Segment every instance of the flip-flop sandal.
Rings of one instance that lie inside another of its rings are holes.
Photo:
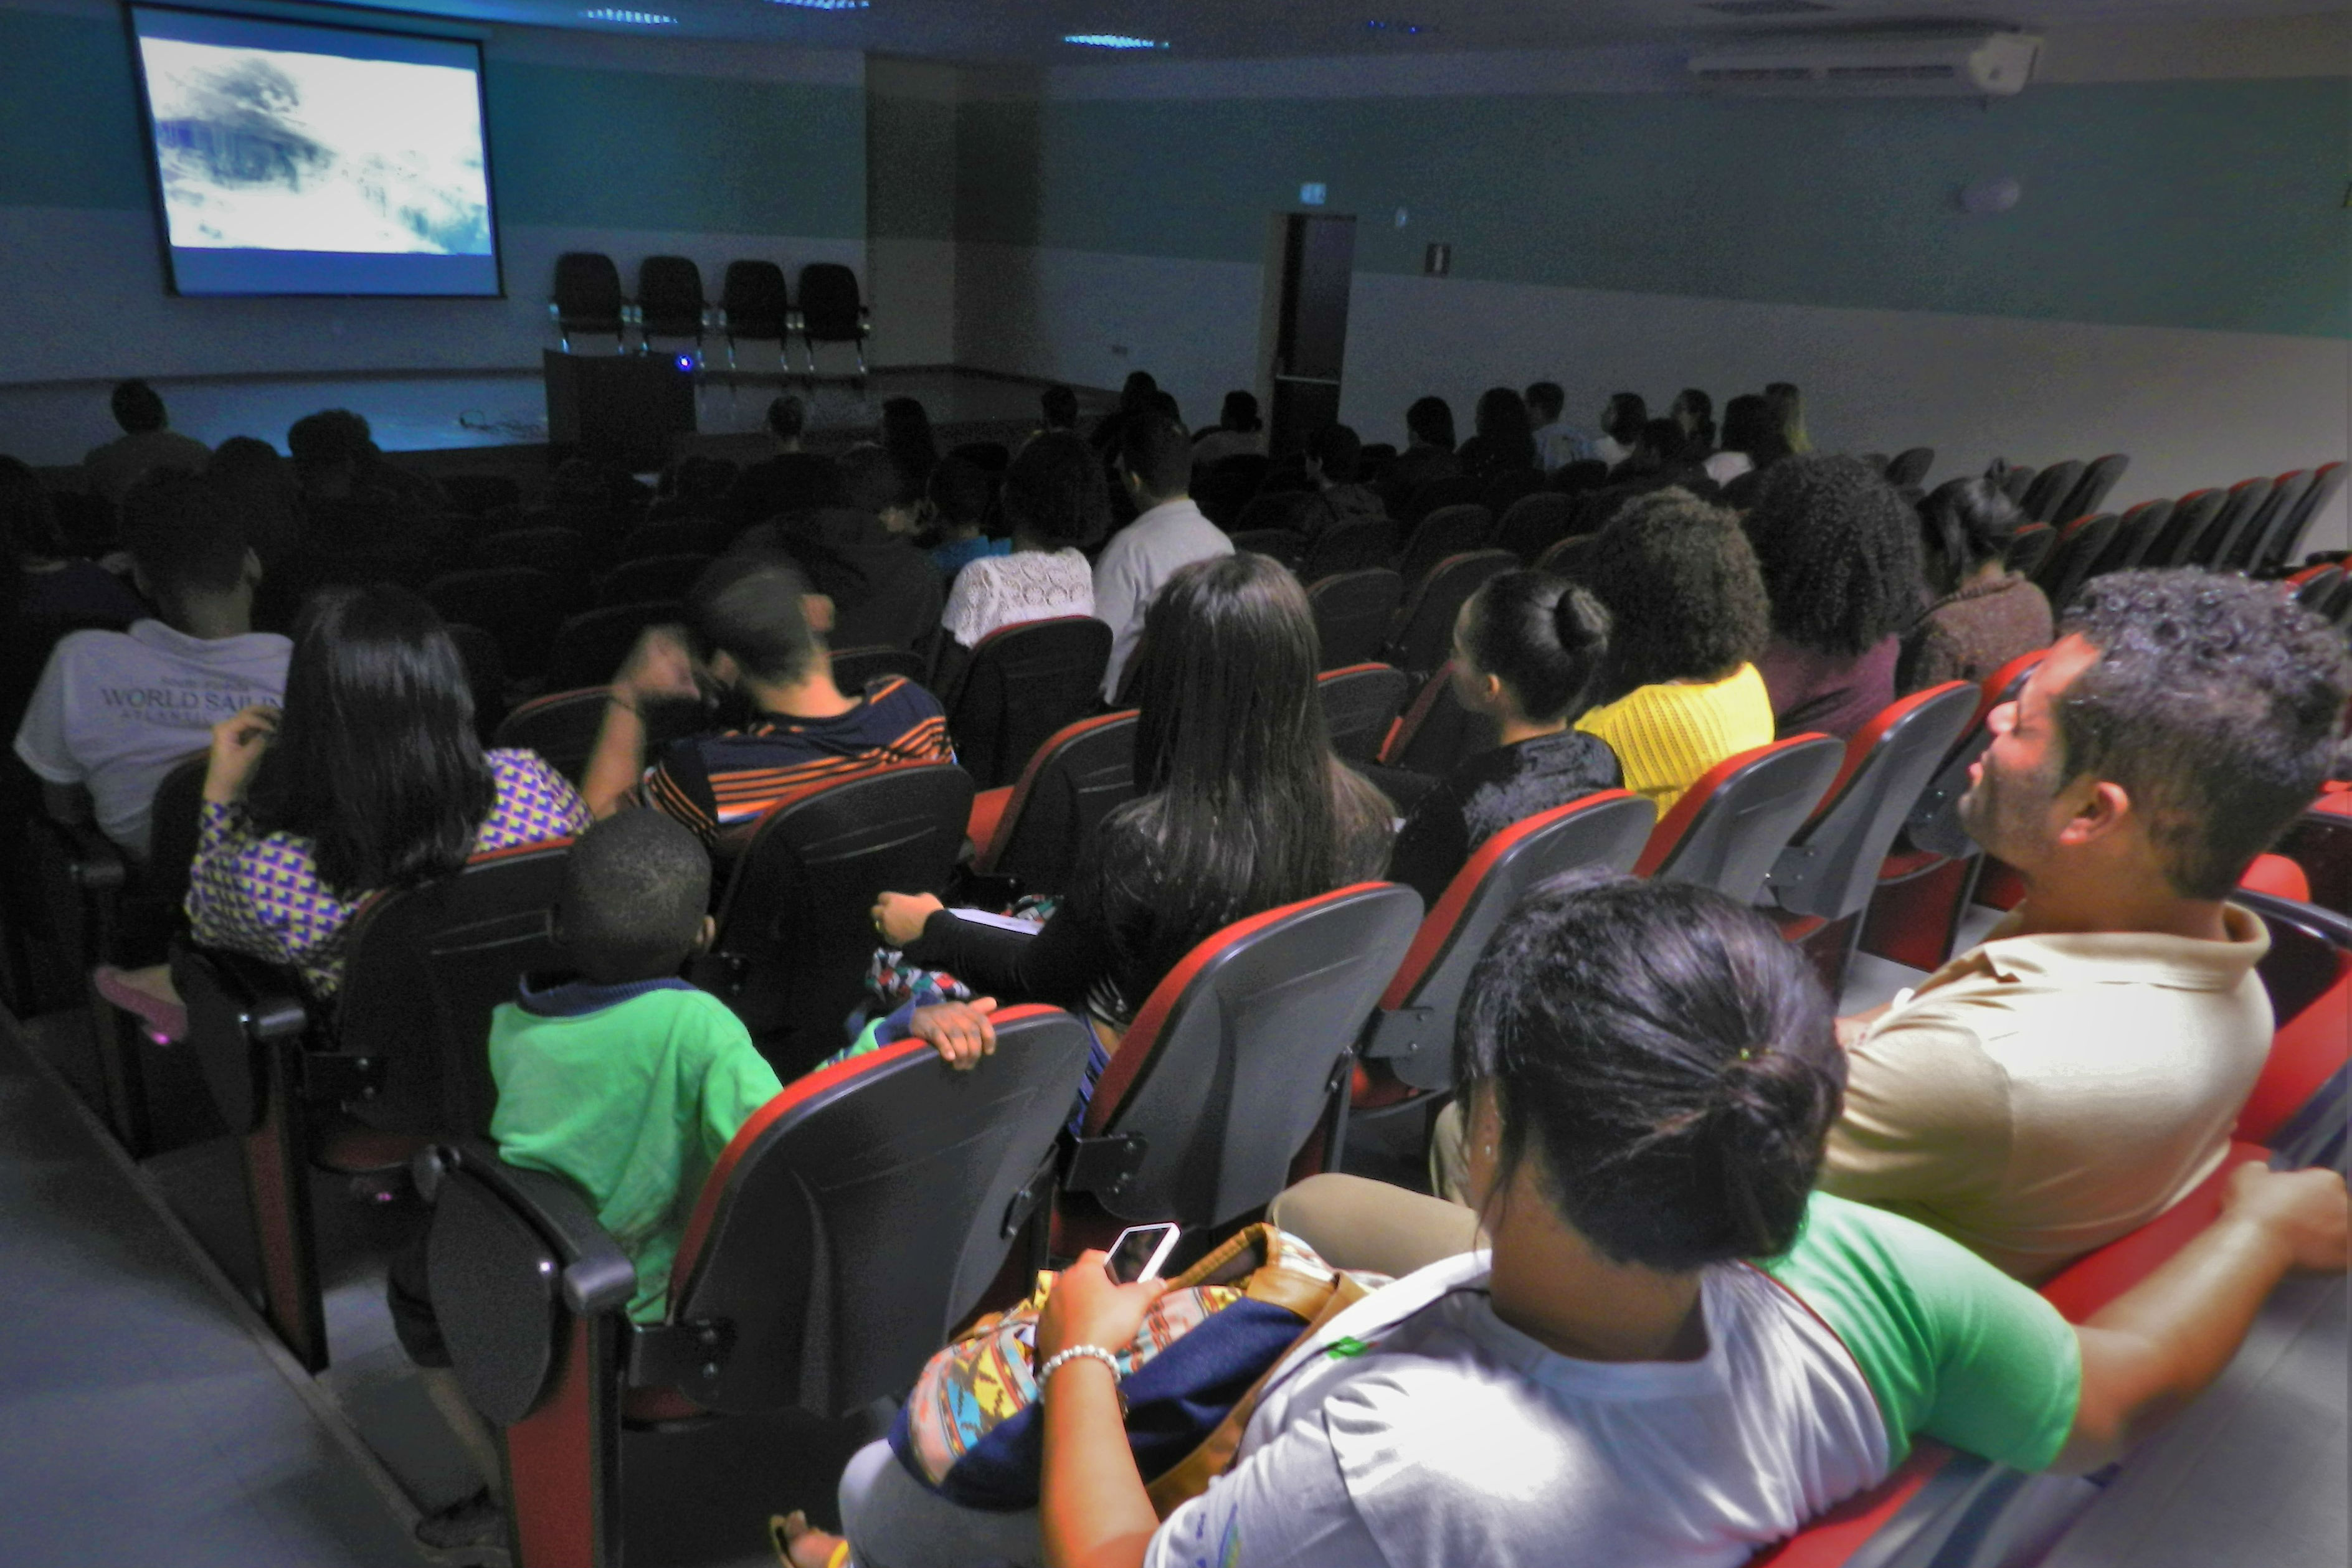
[[[185,1040],[190,1032],[189,1016],[184,1004],[153,995],[130,983],[124,971],[112,966],[100,966],[92,972],[93,988],[110,1004],[138,1018],[160,1043],[171,1043]]]
[[[771,1546],[782,1568],[795,1568],[789,1548],[787,1534],[788,1515],[773,1515],[767,1521],[767,1531]],[[853,1562],[848,1550],[848,1543],[845,1539],[836,1549],[826,1568],[853,1568]],[[801,1515],[803,1528],[807,1528],[805,1517]]]

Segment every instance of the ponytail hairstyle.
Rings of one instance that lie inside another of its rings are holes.
[[[1801,391],[1795,383],[1784,382],[1768,383],[1763,394],[1790,454],[1801,455],[1813,450],[1807,431]]]
[[[2005,492],[2006,465],[1997,460],[1984,476],[1948,480],[1918,503],[1926,575],[1930,590],[1940,596],[1956,591],[1988,559],[2005,554],[2025,519],[2021,511]]]
[[[1776,1256],[1793,1245],[1843,1094],[1847,1063],[1834,1038],[1831,1004],[1807,963],[1760,915],[1709,889],[1585,869],[1545,882],[1509,914],[1473,972],[1456,1029],[1456,1092],[1491,1092],[1500,1127],[1491,1206],[1523,1163],[1533,1160],[1538,1189],[1559,1216],[1612,1261],[1679,1273],[1728,1260]]]
[[[1467,601],[1457,629],[1457,653],[1475,674],[1499,679],[1521,716],[1533,722],[1549,723],[1580,711],[1606,655],[1611,622],[1608,612],[1591,594],[1563,578],[1541,571],[1519,570],[1491,577]]]

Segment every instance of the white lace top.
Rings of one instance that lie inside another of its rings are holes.
[[[1056,617],[1093,614],[1095,606],[1091,569],[1081,551],[1068,547],[1053,552],[1024,551],[976,559],[963,567],[953,582],[941,618],[944,628],[962,647],[973,648],[989,633],[1006,625]]]

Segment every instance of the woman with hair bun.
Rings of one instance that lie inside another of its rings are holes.
[[[2018,654],[2051,645],[2054,634],[2052,607],[2040,587],[2005,566],[2008,549],[2026,519],[2000,483],[2000,466],[1985,476],[1948,481],[1927,496],[1918,507],[1928,591],[1936,597],[1904,636],[1895,687],[1904,694],[1953,679],[1980,681]]]
[[[1588,591],[1551,574],[1523,570],[1491,578],[1463,605],[1453,633],[1453,695],[1466,707],[1497,721],[1499,744],[1467,758],[1412,806],[1399,834],[1391,866],[1391,879],[1413,886],[1432,907],[1481,842],[1525,818],[1623,782],[1619,759],[1603,738],[1570,728],[1570,719],[1580,713],[1607,651],[1609,613]]]

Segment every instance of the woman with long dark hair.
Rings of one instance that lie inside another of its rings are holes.
[[[1418,890],[1432,908],[1480,843],[1519,821],[1622,782],[1616,756],[1601,737],[1570,728],[1570,720],[1582,711],[1607,650],[1610,615],[1590,593],[1561,578],[1538,571],[1513,571],[1489,579],[1466,601],[1455,622],[1451,667],[1454,695],[1465,707],[1495,720],[1498,744],[1465,759],[1412,805],[1398,835],[1390,876]]]
[[[1906,693],[1953,679],[1979,681],[2022,653],[2050,645],[2054,634],[2053,611],[2042,591],[2029,579],[2007,570],[2005,556],[2025,517],[2000,483],[2000,467],[1987,475],[1947,481],[1918,504],[1927,590],[1935,598],[1905,634],[1896,687]]]
[[[932,471],[940,461],[930,423],[919,400],[903,396],[889,398],[882,404],[879,444],[897,464],[910,493],[919,496],[926,491]]]
[[[1107,817],[1083,849],[1072,888],[1034,938],[961,919],[930,894],[884,894],[873,911],[878,933],[916,964],[950,972],[978,993],[1056,1004],[1094,1019],[1099,1034],[1115,1040],[1156,983],[1197,943],[1234,920],[1381,874],[1392,832],[1387,800],[1333,755],[1317,687],[1318,643],[1305,594],[1293,574],[1268,558],[1244,553],[1193,563],[1176,571],[1150,605],[1143,634],[1134,800]]]
[[[1497,385],[1482,393],[1474,408],[1475,435],[1462,445],[1457,455],[1462,473],[1476,478],[1487,479],[1536,467],[1537,454],[1528,406],[1518,391]]]
[[[1610,396],[1601,419],[1601,436],[1594,444],[1593,455],[1613,468],[1631,455],[1649,416],[1645,400],[1639,394],[1624,391]]]
[[[1725,407],[1720,440],[1721,449],[1706,459],[1705,469],[1710,479],[1726,486],[1748,474],[1767,467],[1790,455],[1781,422],[1776,418],[1768,401],[1761,394],[1747,393],[1733,397]]]
[[[586,828],[590,814],[572,787],[529,750],[484,751],[476,737],[473,702],[461,659],[438,615],[412,592],[381,585],[316,596],[298,628],[282,709],[250,707],[215,727],[186,909],[197,941],[297,968],[320,997],[340,988],[347,922],[370,894],[452,874],[473,854],[571,835]]]

